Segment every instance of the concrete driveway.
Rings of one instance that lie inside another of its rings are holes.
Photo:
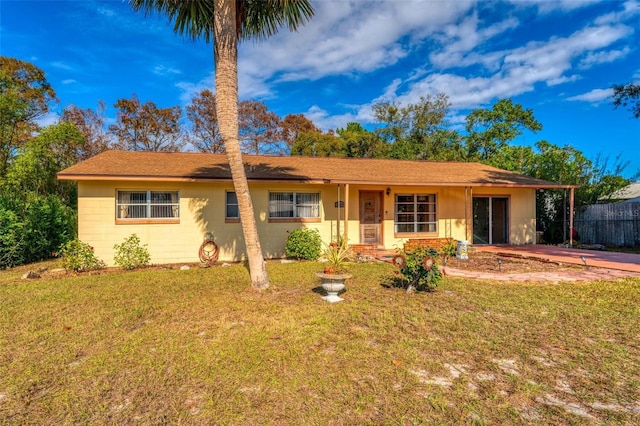
[[[546,245],[521,245],[517,246],[474,246],[475,250],[499,253],[512,254],[543,259],[557,262],[581,265],[584,265],[582,257],[584,257],[588,266],[634,272],[640,273],[640,254],[635,254],[603,251],[568,248]]]

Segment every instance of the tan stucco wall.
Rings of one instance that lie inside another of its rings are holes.
[[[157,183],[104,182],[80,181],[78,205],[79,213],[79,238],[93,246],[97,256],[109,265],[113,265],[114,245],[135,232],[150,251],[152,263],[187,263],[198,262],[198,249],[208,231],[212,233],[220,249],[220,261],[235,261],[243,259],[245,249],[240,222],[225,223],[225,192],[233,190],[231,183],[191,183],[187,182]],[[337,236],[338,209],[333,205],[337,200],[337,185],[285,184],[251,184],[251,190],[263,252],[266,258],[283,258],[287,232],[304,227],[319,230],[324,242],[328,243]],[[348,243],[360,244],[359,209],[359,191],[382,191],[382,235],[384,247],[390,249],[400,247],[409,237],[394,235],[394,193],[436,193],[438,232],[413,237],[451,237],[458,240],[465,239],[465,233],[471,234],[471,227],[465,227],[465,188],[394,187],[389,195],[384,194],[386,187],[364,187],[349,185],[349,208]],[[117,190],[155,190],[180,191],[180,224],[115,224],[115,199]],[[307,192],[321,192],[321,221],[311,223],[289,222],[269,222],[267,215],[268,207],[268,194],[269,190]],[[535,194],[533,189],[516,189],[474,188],[473,195],[510,195],[510,244],[521,244],[535,241]],[[340,219],[344,221],[345,209],[340,209]],[[341,190],[341,200],[346,199],[344,186]],[[469,201],[466,214],[471,217]],[[344,233],[344,222],[339,226]]]
[[[206,183],[123,183],[80,181],[78,190],[79,228],[79,238],[93,246],[97,256],[109,265],[113,265],[114,250],[112,246],[134,233],[139,236],[143,244],[147,244],[153,264],[198,262],[198,250],[207,232],[212,232],[220,249],[220,261],[242,261],[245,248],[240,222],[225,223],[225,192],[234,190],[231,183],[214,184]],[[324,213],[324,205],[333,206],[337,198],[336,187],[323,185],[252,185],[251,190],[263,252],[266,258],[284,258],[284,249],[288,231],[304,227],[319,230],[325,242],[330,242],[331,236],[335,236],[337,216],[333,211]],[[115,224],[115,198],[118,190],[155,190],[180,191],[180,224]],[[278,191],[321,192],[321,215],[325,220],[315,223],[285,222],[269,222],[267,217],[268,205],[268,191],[274,189]]]

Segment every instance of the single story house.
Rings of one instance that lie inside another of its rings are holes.
[[[471,244],[530,244],[536,241],[536,190],[552,188],[573,188],[477,163],[414,161],[375,159],[244,155],[243,159],[253,202],[264,258],[284,258],[287,233],[301,227],[318,230],[326,244],[341,237],[359,250],[394,249],[409,241],[450,238],[467,241]],[[81,240],[92,245],[97,256],[109,265],[113,264],[114,246],[135,232],[149,249],[153,264],[198,262],[199,248],[208,235],[214,235],[221,261],[236,261],[244,259],[245,251],[236,198],[226,155],[215,154],[114,151],[102,153],[59,172],[58,179],[78,181],[78,233]]]

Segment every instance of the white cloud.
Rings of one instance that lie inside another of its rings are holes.
[[[629,34],[629,28],[622,25],[613,27],[590,27],[580,30],[565,38],[553,38],[546,42],[532,42],[522,47],[499,52],[490,52],[488,56],[494,63],[501,64],[493,73],[484,76],[468,77],[451,73],[432,73],[419,80],[412,81],[402,94],[396,92],[396,100],[402,103],[416,103],[421,95],[443,92],[447,94],[454,108],[469,108],[488,103],[495,99],[511,97],[534,90],[536,84],[544,83],[550,86],[577,80],[581,76],[565,74],[572,69],[572,63],[575,59],[588,54],[592,51],[606,47]],[[405,86],[396,81],[393,86],[394,90]],[[393,97],[388,88],[384,96],[388,99]]]
[[[600,102],[609,98],[613,95],[613,89],[594,89],[589,92],[567,98],[568,101],[582,101],[592,103],[596,103]]]
[[[331,114],[326,110],[314,104],[304,115],[318,127],[323,130],[336,129],[345,127],[350,122],[368,123],[373,122],[373,114],[370,106],[343,106],[347,111],[340,114]]]
[[[601,1],[602,0],[510,0],[510,2],[517,6],[531,6],[533,5],[537,6],[540,13],[549,13],[557,11],[566,12],[578,9],[592,5]]]
[[[625,21],[640,15],[640,2],[635,0],[624,2],[623,6],[623,10],[609,13],[597,18],[595,21],[595,24],[602,25],[609,24],[613,24]]]
[[[431,63],[435,66],[444,68],[469,65],[478,61],[479,55],[474,55],[468,60],[464,57],[469,53],[488,40],[506,31],[517,27],[519,23],[517,19],[512,17],[483,29],[478,29],[479,21],[476,13],[466,18],[460,23],[453,23],[446,26],[440,34],[436,34],[435,37],[444,47],[441,51],[431,54],[430,57]]]
[[[356,115],[351,113],[337,114],[331,114],[326,110],[314,104],[308,111],[304,113],[304,116],[310,120],[319,128],[325,131],[331,129],[335,129],[343,127],[350,121],[357,121]]]
[[[240,97],[267,99],[278,96],[278,90],[283,86],[337,75],[357,80],[368,73],[380,78],[387,69],[391,71],[386,82],[377,80],[375,84],[387,85],[374,99],[359,106],[346,108],[333,117],[318,104],[310,108],[305,114],[322,128],[342,126],[349,121],[372,122],[371,105],[380,101],[417,102],[421,96],[443,92],[448,94],[454,109],[472,108],[489,104],[496,99],[515,96],[535,90],[536,85],[558,86],[583,79],[579,71],[622,58],[632,52],[631,48],[619,46],[635,30],[621,21],[601,19],[602,24],[583,27],[566,36],[536,40],[517,47],[504,49],[522,36],[530,37],[532,29],[521,26],[518,13],[504,14],[505,19],[490,24],[481,19],[485,5],[474,2],[392,1],[336,1],[316,2],[316,15],[295,34],[284,29],[275,36],[263,42],[247,42],[240,46],[238,66]],[[565,12],[591,6],[592,1],[591,0],[512,2],[516,10],[535,7],[544,12]],[[184,90],[183,101],[204,84],[183,83],[180,87]],[[617,16],[629,18],[637,1],[629,1]],[[413,68],[400,71],[394,66],[411,55]],[[426,51],[424,61],[416,65],[416,57]],[[332,87],[318,88],[318,94],[326,94]],[[493,42],[501,48],[492,48]]]
[[[567,83],[573,82],[581,79],[582,78],[578,75],[574,74],[575,75],[567,76],[561,76],[557,78],[553,78],[548,80],[546,82],[548,86],[554,86]]]
[[[152,70],[153,73],[160,76],[175,75],[181,74],[182,72],[178,69],[167,66],[161,64],[154,67]]]
[[[619,59],[626,57],[632,50],[628,47],[624,47],[623,49],[606,51],[593,52],[589,52],[579,63],[579,67],[583,69],[591,68],[592,66],[607,63],[613,62]]]
[[[472,7],[473,3],[460,1],[437,3],[438,8],[430,1],[392,1],[382,2],[360,1],[352,2],[333,1],[316,3],[316,14],[310,22],[294,34],[284,30],[263,43],[249,42],[241,46],[239,58],[241,81],[269,81],[279,82],[305,80],[313,80],[332,75],[351,75],[378,70],[394,64],[408,55],[427,36],[444,24],[454,22]]]
[[[77,81],[73,79],[66,79],[61,81],[62,84],[67,85],[77,83]]]
[[[73,71],[74,69],[72,66],[62,61],[53,61],[55,62],[51,62],[50,65],[51,66],[55,68],[60,69],[67,71]]]
[[[190,104],[193,97],[205,89],[208,89],[215,93],[215,88],[213,76],[212,76],[199,82],[195,84],[188,82],[179,82],[174,85],[179,88],[183,91],[179,98],[182,105]]]

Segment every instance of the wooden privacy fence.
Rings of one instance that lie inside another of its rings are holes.
[[[578,211],[574,220],[574,227],[578,235],[579,241],[584,244],[597,244],[617,246],[640,246],[640,203],[633,202],[631,203],[621,203],[611,204],[589,205],[583,211]]]

